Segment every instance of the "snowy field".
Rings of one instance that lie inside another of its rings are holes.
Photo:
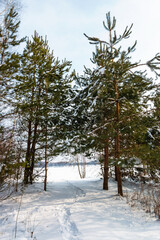
[[[135,208],[131,208],[126,202],[127,199],[117,196],[116,182],[110,180],[109,185],[110,191],[102,191],[102,181],[100,178],[100,169],[99,165],[91,163],[86,166],[86,179],[80,179],[78,172],[77,166],[62,163],[60,164],[50,164],[48,171],[48,188],[47,192],[43,192],[43,183],[40,181],[24,189],[23,194],[16,195],[2,202],[0,206],[0,240],[10,240],[14,239],[21,240],[28,240],[32,239],[37,240],[160,240],[160,221],[146,213]]]

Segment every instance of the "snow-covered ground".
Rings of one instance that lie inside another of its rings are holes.
[[[38,240],[160,240],[160,221],[141,211],[131,207],[126,203],[126,199],[117,196],[116,182],[110,180],[109,185],[110,191],[102,191],[102,181],[100,178],[100,166],[92,163],[87,165],[86,171],[87,174],[85,179],[80,179],[77,168],[77,166],[66,164],[62,162],[61,164],[50,164],[48,172],[48,179],[47,192],[43,192],[43,183],[40,181],[24,189],[23,194],[16,195],[2,202],[0,206],[0,240],[10,240],[14,239],[23,240],[27,240],[31,239]]]

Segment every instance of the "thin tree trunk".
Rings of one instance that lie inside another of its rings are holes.
[[[31,185],[33,182],[33,174],[35,159],[35,153],[37,138],[37,133],[38,121],[36,118],[35,123],[34,130],[34,134],[32,143],[31,154],[31,161],[29,174],[30,180]]]
[[[80,166],[78,156],[77,154],[76,159],[77,165],[80,178],[82,178],[81,169],[80,171]]]
[[[121,171],[120,166],[117,165],[115,168],[116,172],[115,173],[117,180],[118,194],[121,194],[119,195],[123,196],[122,185]],[[119,128],[117,125],[116,136],[116,150],[115,154],[116,156],[116,160],[118,160],[119,162],[120,156],[120,139],[119,132]],[[118,111],[117,112],[117,118],[119,122],[119,111]],[[119,106],[119,103],[117,100],[117,102]],[[118,110],[119,110],[119,108],[118,106]],[[117,123],[118,125],[118,122]]]
[[[29,120],[28,127],[28,138],[27,145],[26,160],[24,174],[24,184],[28,184],[29,180],[30,163],[30,157],[31,141],[31,133],[32,135],[31,128],[31,120]]]
[[[118,195],[119,193],[122,197],[123,196],[122,185],[122,179],[121,174],[121,170],[119,166],[117,166],[117,176],[118,190]]]
[[[48,166],[47,157],[47,150],[48,146],[47,139],[47,125],[46,128],[46,133],[45,146],[45,172],[44,185],[44,191],[48,190],[47,189],[47,164]]]
[[[32,185],[33,179],[33,174],[35,159],[36,144],[37,142],[37,130],[39,122],[39,115],[40,103],[41,87],[41,80],[39,81],[38,90],[39,88],[38,93],[36,105],[36,117],[34,127],[34,134],[32,143],[31,154],[31,159],[30,174],[30,182]]]
[[[21,151],[20,151],[17,157],[18,169],[16,171],[16,192],[18,192],[18,184],[20,172],[20,161],[21,155]]]
[[[118,180],[117,175],[117,166],[115,166],[115,181],[118,181],[117,178]]]
[[[28,136],[27,147],[26,158],[26,162],[24,174],[24,184],[28,184],[29,182],[30,171],[31,163],[31,146],[32,130],[32,123],[33,119],[32,116],[33,112],[32,105],[31,106],[30,117],[28,125]],[[34,95],[35,91],[34,92],[34,88],[33,86],[32,91],[31,104],[33,104]]]
[[[109,163],[109,158],[108,143],[108,138],[106,141],[106,145],[104,151],[104,173],[103,188],[104,190],[108,190],[108,177]]]
[[[120,141],[119,124],[119,98],[117,82],[115,79],[115,88],[116,104],[116,125],[117,123],[116,130],[115,147],[115,157],[118,162],[120,158]],[[116,171],[115,170],[115,175],[117,179],[118,195],[119,193],[122,197],[123,196],[122,185],[121,171],[120,166],[117,165],[115,169]]]

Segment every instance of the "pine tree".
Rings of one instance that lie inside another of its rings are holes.
[[[18,145],[18,141],[15,136],[16,134],[16,118],[14,104],[14,98],[13,93],[15,80],[15,75],[19,68],[19,60],[20,56],[15,50],[20,43],[24,41],[24,38],[19,40],[17,36],[20,23],[18,17],[18,13],[15,6],[15,2],[10,2],[10,4],[6,5],[1,13],[0,32],[0,126],[1,130],[0,133],[1,143],[0,141],[1,148],[0,161],[0,165],[4,167],[0,174],[1,179],[6,179],[9,174],[13,175],[17,170],[19,171],[21,150]],[[6,123],[9,125],[6,128]],[[1,176],[4,174],[5,178]]]
[[[47,39],[44,39],[35,32],[31,40],[27,39],[27,44],[22,56],[20,73],[17,77],[16,95],[18,112],[22,119],[24,127],[24,131],[26,131],[28,135],[26,141],[27,142],[24,178],[24,183],[26,184],[33,181],[33,172],[35,164],[38,160],[45,158],[45,173],[47,173],[48,149],[53,149],[54,147],[53,142],[58,140],[57,136],[59,131],[58,126],[61,115],[60,111],[62,111],[64,101],[67,96],[66,92],[69,87],[68,80],[69,79],[64,77],[70,68],[70,62],[66,61],[61,62],[53,56],[53,52],[50,52]],[[46,181],[47,175],[45,178],[45,191],[46,189]]]
[[[16,10],[15,9],[14,5],[12,5],[8,8],[7,8],[5,13],[3,22],[0,26],[0,77],[1,83],[0,98],[3,103],[3,104],[8,103],[12,100],[11,99],[10,95],[12,92],[12,87],[14,83],[13,80],[15,73],[16,73],[19,66],[19,54],[13,51],[14,47],[18,46],[20,43],[24,41],[24,38],[19,40],[17,38],[17,34],[20,23],[18,19],[18,14]]]
[[[145,93],[153,88],[152,83],[152,79],[147,79],[145,73],[135,71],[136,67],[147,65],[155,72],[159,69],[158,62],[159,64],[159,54],[145,64],[140,64],[136,62],[132,63],[129,55],[135,50],[136,42],[126,50],[122,50],[120,45],[121,41],[129,38],[131,34],[132,26],[126,27],[122,35],[117,36],[115,29],[116,25],[116,20],[114,16],[112,21],[109,12],[106,16],[106,23],[103,22],[104,27],[107,31],[109,35],[109,41],[104,41],[94,37],[88,37],[85,33],[85,35],[91,43],[96,44],[96,50],[93,54],[92,62],[96,64],[96,68],[90,74],[90,78],[93,83],[88,82],[88,88],[92,93],[92,98],[95,106],[92,111],[101,112],[97,116],[105,115],[104,121],[96,122],[95,124],[96,128],[91,130],[94,132],[101,130],[106,135],[106,139],[102,137],[103,145],[105,150],[105,143],[109,137],[111,138],[110,143],[109,150],[114,153],[114,159],[115,171],[118,187],[118,193],[123,197],[121,171],[121,167],[126,157],[133,157],[134,153],[130,150],[136,145],[136,140],[134,140],[137,132],[136,129],[136,121],[140,122],[141,111],[143,111],[147,101],[145,101]],[[101,108],[99,104],[100,100],[102,103]],[[113,139],[114,141],[114,149],[113,146]],[[106,127],[108,129],[104,131]],[[105,168],[109,168],[105,166]]]

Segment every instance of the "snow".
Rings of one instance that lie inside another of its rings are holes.
[[[122,240],[160,240],[160,222],[154,217],[140,210],[131,207],[126,203],[126,199],[117,195],[117,188],[114,180],[110,180],[109,185],[110,191],[102,191],[102,181],[100,178],[100,166],[92,161],[86,168],[86,179],[80,179],[77,166],[73,164],[68,164],[64,161],[60,163],[54,161],[49,165],[48,174],[48,179],[47,192],[43,192],[43,184],[40,180],[31,186],[25,188],[23,194],[19,193],[6,200],[1,203],[0,208],[1,215],[0,218],[0,240],[10,240],[14,239],[21,240],[27,240],[31,239],[38,240]],[[61,160],[59,156],[58,161]]]

